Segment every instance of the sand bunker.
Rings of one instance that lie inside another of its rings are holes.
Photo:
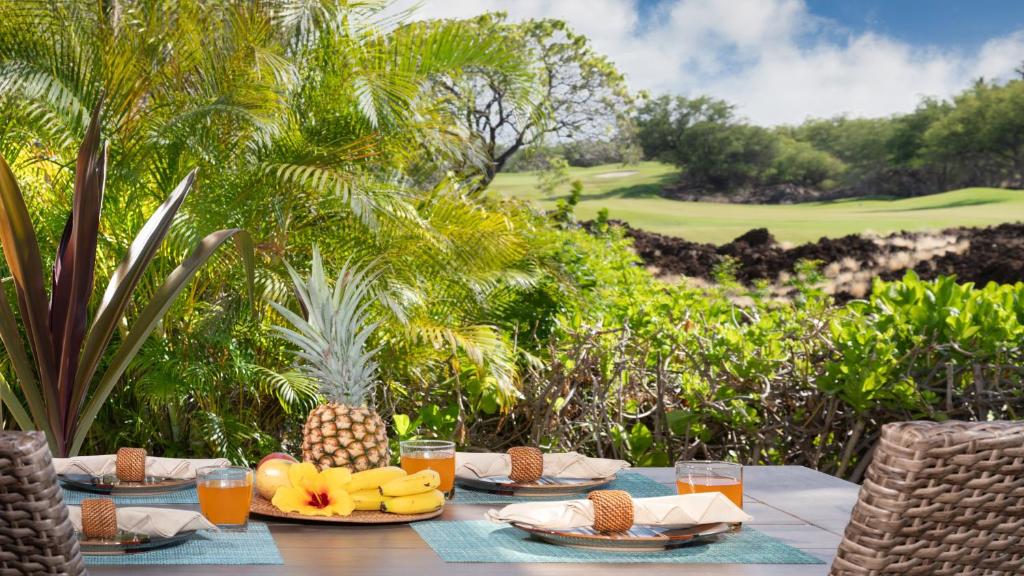
[[[635,175],[639,172],[636,170],[625,170],[623,171],[619,171],[607,172],[595,175],[594,178],[601,179],[609,179],[618,178]]]

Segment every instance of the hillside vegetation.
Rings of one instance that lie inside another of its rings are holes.
[[[842,116],[824,119],[809,119],[798,125],[769,127],[753,124],[739,114],[732,103],[709,96],[688,97],[664,95],[641,103],[635,116],[643,159],[665,161],[684,170],[678,186],[699,198],[706,193],[744,194],[778,186],[801,187],[816,199],[851,198],[868,195],[908,197],[967,187],[1016,185],[1024,172],[1024,120],[1019,112],[1024,106],[1024,80],[1013,80],[1003,83],[980,80],[948,101],[924,97],[912,113],[873,118],[853,118]]]
[[[634,227],[702,242],[725,243],[753,228],[766,227],[779,241],[798,243],[829,237],[866,232],[886,233],[904,230],[938,229],[957,226],[982,226],[1024,220],[1024,191],[989,188],[969,188],[908,199],[857,199],[790,205],[756,205],[677,201],[661,197],[658,192],[661,186],[676,179],[678,174],[672,166],[656,162],[643,162],[634,166],[606,165],[587,168],[569,168],[569,177],[583,182],[583,198],[575,210],[580,219],[594,218],[603,207],[608,209],[610,218],[624,220]],[[569,185],[558,186],[553,196],[545,196],[537,189],[537,172],[499,174],[490,188],[498,194],[532,200],[545,208],[553,208],[558,198],[566,198]]]

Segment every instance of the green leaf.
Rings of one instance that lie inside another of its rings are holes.
[[[553,412],[557,414],[561,412],[562,408],[566,405],[566,398],[560,396],[556,398],[552,405]]]
[[[298,370],[292,369],[282,372],[278,372],[262,366],[254,365],[252,369],[268,389],[272,390],[277,397],[282,410],[286,413],[291,413],[294,406],[305,400],[315,400],[319,393],[319,386],[317,382]]]
[[[77,415],[85,400],[85,396],[104,353],[130,301],[134,290],[170,228],[175,215],[194,183],[196,171],[194,169],[183,179],[165,201],[150,217],[133,241],[124,257],[112,274],[85,340],[75,384],[75,393],[72,400],[72,418],[77,420]],[[251,266],[251,259],[245,263]]]
[[[686,434],[688,428],[695,417],[694,413],[688,410],[671,410],[666,413],[666,417],[669,428],[673,434],[681,436]]]
[[[23,430],[34,430],[33,420],[22,405],[4,377],[0,373],[0,401],[7,406],[18,425]]]
[[[49,424],[53,430],[60,430],[60,411],[57,399],[55,364],[48,320],[49,305],[44,286],[44,279],[39,247],[29,214],[17,182],[6,160],[0,156],[0,240],[16,289],[21,316],[38,369],[40,386],[47,410]]]
[[[100,216],[105,182],[106,148],[100,141],[99,104],[92,113],[91,120],[77,158],[72,212],[68,218],[54,263],[49,316],[49,327],[54,347],[55,369],[57,376],[57,388],[63,428],[55,433],[61,435],[61,445],[67,446],[72,421],[72,402],[75,395],[76,375],[87,325],[89,300],[92,296]]]
[[[394,427],[396,434],[400,437],[406,437],[411,431],[411,418],[405,414],[393,414],[393,421]]]
[[[480,397],[479,408],[484,414],[490,415],[497,412],[499,407],[498,401],[495,395],[490,390]]]
[[[654,439],[649,429],[642,423],[637,422],[630,431],[630,444],[631,450],[635,456],[642,454],[648,450],[653,445]]]
[[[641,457],[637,459],[637,466],[644,467],[665,467],[669,466],[669,459],[667,453],[661,450],[654,450],[645,454]]]
[[[12,310],[3,284],[0,284],[0,337],[8,354],[20,387],[25,397],[35,425],[27,429],[34,429],[45,430],[50,446],[55,446],[52,430],[46,425],[47,417],[42,395],[31,362],[28,357]]]

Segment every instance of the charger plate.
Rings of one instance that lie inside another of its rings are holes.
[[[496,476],[479,478],[464,476],[456,476],[456,484],[468,489],[499,495],[522,497],[544,497],[568,495],[575,495],[608,485],[616,479],[614,475],[607,478],[596,479],[574,478],[560,478],[548,476],[542,476],[539,480],[529,483],[518,483],[513,481],[507,476]]]
[[[654,526],[636,525],[627,532],[611,533],[600,533],[591,528],[582,528],[555,530],[537,528],[518,523],[511,523],[513,527],[524,531],[536,538],[555,545],[623,552],[661,551],[712,540],[719,534],[727,532],[730,528],[726,523],[697,525],[683,528],[666,528]]]
[[[86,474],[65,474],[58,477],[63,486],[70,489],[111,496],[144,496],[164,494],[179,491],[187,490],[196,486],[196,479],[177,479],[158,477],[146,477],[143,482],[125,482],[120,480],[114,475],[96,477]]]
[[[196,531],[187,531],[169,537],[150,536],[121,531],[115,539],[102,539],[94,540],[86,539],[83,535],[78,534],[80,549],[83,555],[98,556],[122,555],[137,553],[179,545],[189,540],[196,535]]]
[[[390,524],[407,523],[431,519],[441,515],[444,509],[443,507],[427,513],[406,515],[407,514],[395,514],[376,511],[355,511],[348,517],[335,516],[327,517],[301,515],[296,513],[283,512],[275,507],[268,501],[260,496],[254,494],[250,508],[251,513],[260,516],[307,522],[342,524]]]

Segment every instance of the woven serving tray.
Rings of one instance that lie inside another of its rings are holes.
[[[516,483],[506,476],[500,476],[479,478],[464,476],[456,476],[457,485],[469,489],[500,495],[523,497],[544,497],[579,494],[608,485],[615,480],[616,476],[600,479],[562,478],[543,476],[538,481],[527,483]]]
[[[728,524],[707,524],[681,528],[664,528],[652,526],[635,526],[626,532],[606,534],[597,532],[591,528],[582,528],[559,530],[540,529],[517,523],[511,523],[514,527],[524,531],[536,538],[557,545],[625,552],[650,551],[654,552],[693,544],[713,539],[715,535],[729,531]]]
[[[407,523],[431,519],[443,514],[443,507],[437,510],[421,514],[410,515],[394,514],[376,511],[355,511],[348,517],[334,516],[328,517],[306,516],[294,513],[283,512],[275,507],[268,501],[258,495],[254,495],[250,509],[250,513],[261,516],[308,522],[321,523],[348,524],[386,524]]]

